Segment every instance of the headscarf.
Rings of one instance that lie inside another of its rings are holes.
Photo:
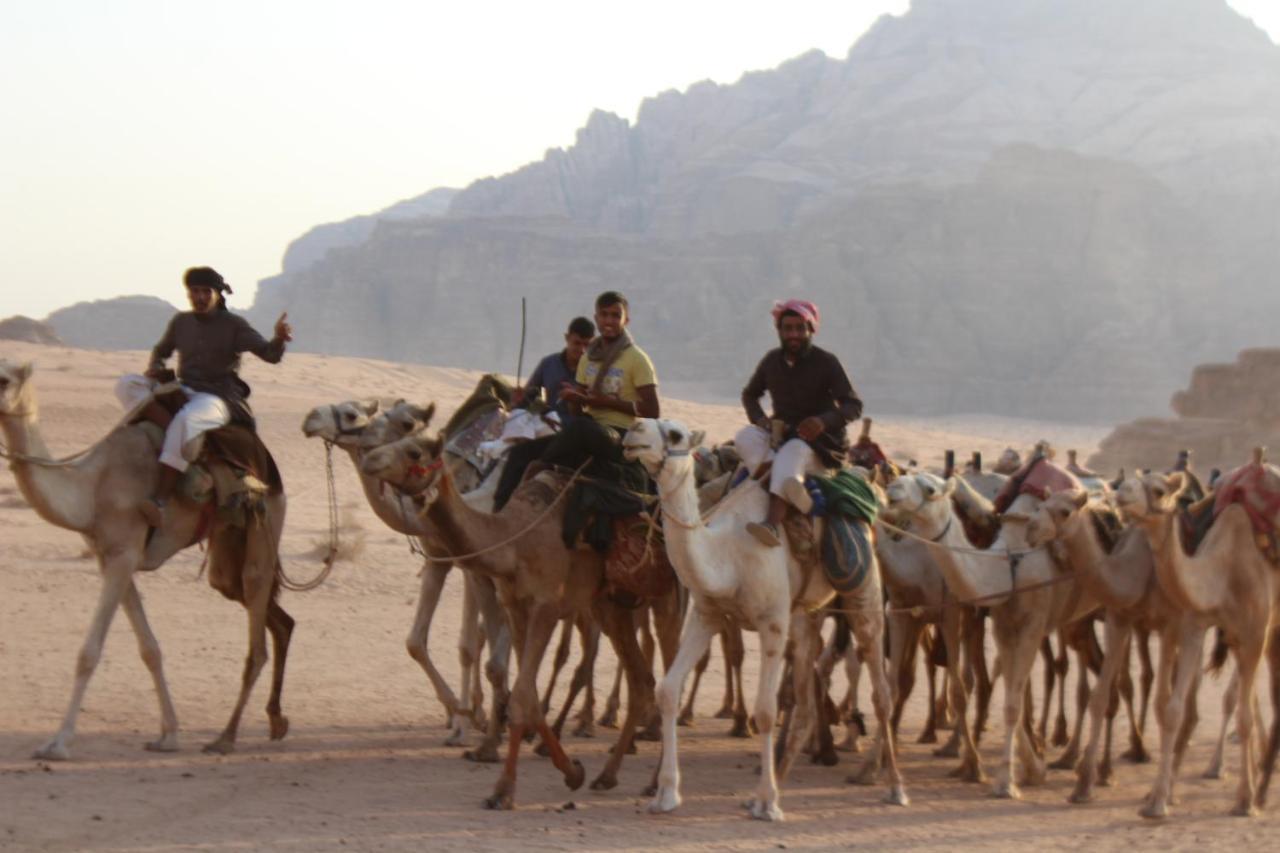
[[[820,313],[818,307],[813,302],[797,299],[789,299],[784,301],[775,301],[771,313],[776,325],[784,313],[793,312],[803,318],[809,325],[814,335],[818,332],[820,324]]]

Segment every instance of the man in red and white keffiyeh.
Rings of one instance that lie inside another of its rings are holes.
[[[812,339],[820,327],[820,312],[814,303],[796,298],[775,303],[772,314],[781,345],[765,355],[741,394],[749,425],[738,432],[734,440],[743,461],[753,473],[767,461],[773,461],[769,482],[770,502],[767,517],[746,527],[761,543],[775,547],[781,542],[778,530],[788,503],[807,513],[812,503],[804,484],[804,476],[842,467],[849,446],[846,425],[861,416],[862,404],[837,356],[813,345]],[[766,417],[759,400],[767,391],[773,408],[772,416]]]

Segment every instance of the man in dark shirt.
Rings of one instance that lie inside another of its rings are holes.
[[[788,502],[807,512],[812,505],[803,483],[804,477],[842,466],[849,444],[845,425],[861,416],[862,405],[837,357],[811,343],[820,325],[820,314],[815,304],[795,299],[774,304],[773,314],[781,345],[764,356],[742,393],[742,402],[750,424],[735,435],[735,444],[743,461],[753,473],[766,462],[773,461],[769,484],[770,502],[766,520],[748,524],[747,529],[761,542],[772,547],[781,544],[778,529]],[[759,400],[766,391],[771,397],[773,417],[766,417]]]
[[[154,349],[145,375],[127,375],[118,382],[116,393],[124,406],[131,410],[149,395],[172,353],[178,352],[177,377],[187,395],[187,402],[168,422],[160,459],[160,478],[154,495],[139,508],[153,527],[161,526],[164,506],[180,475],[199,452],[199,438],[206,432],[236,421],[250,426],[254,423],[247,399],[251,390],[238,375],[241,354],[249,351],[268,363],[278,363],[284,355],[285,344],[293,338],[285,313],[276,321],[273,338],[267,341],[241,317],[228,311],[223,294],[232,292],[220,274],[208,266],[188,269],[183,278],[192,310],[175,315]]]
[[[564,337],[565,346],[562,351],[550,354],[541,360],[523,387],[516,390],[513,402],[516,407],[522,406],[544,394],[548,407],[557,413],[562,424],[567,423],[569,416],[568,402],[560,399],[560,392],[565,385],[574,383],[578,364],[595,334],[595,325],[585,317],[577,317],[572,320]]]

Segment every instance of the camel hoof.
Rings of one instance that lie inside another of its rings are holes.
[[[463,759],[475,763],[497,763],[500,759],[496,747],[486,745],[478,749],[472,750],[465,750],[462,754]]]
[[[177,752],[179,749],[176,734],[163,735],[159,740],[146,742],[144,745],[144,750],[154,752],[164,753]]]
[[[1227,778],[1227,775],[1221,767],[1215,767],[1211,766],[1204,771],[1201,778],[1213,780],[1222,780]]]
[[[846,778],[846,783],[856,785],[869,785],[874,784],[879,768],[875,762],[867,762],[860,769]]]
[[[616,776],[602,774],[594,780],[589,786],[591,790],[598,791],[612,790],[617,786],[618,782]],[[642,794],[649,794],[647,791]]]
[[[1051,769],[1060,770],[1070,770],[1074,768],[1077,762],[1077,756],[1073,754],[1064,754],[1047,766]]]
[[[781,822],[785,820],[784,814],[776,802],[765,804],[761,803],[757,800],[749,801],[749,814],[752,819],[774,822]]]
[[[1150,755],[1141,743],[1135,743],[1130,749],[1123,753],[1121,757],[1129,762],[1138,764],[1149,763],[1151,759]]]
[[[226,739],[221,738],[205,745],[201,750],[207,754],[229,755],[234,752],[235,746],[234,742]]]
[[[970,761],[963,763],[948,774],[950,776],[964,782],[975,783],[981,783],[986,781],[986,777],[980,765]]]
[[[916,743],[925,744],[936,743],[938,739],[935,729],[926,729],[918,738]]]
[[[607,728],[616,729],[618,728],[617,710],[608,710],[597,720],[597,725]]]
[[[540,757],[547,757],[551,754],[549,748],[545,741],[540,741],[533,750],[534,754]]]
[[[482,803],[484,809],[491,810],[513,810],[513,798],[508,794],[500,795],[496,794],[487,798]]]
[[[1104,766],[1099,771],[1097,784],[1102,787],[1111,787],[1113,775],[1112,770],[1109,766]]]
[[[572,769],[564,775],[564,780],[566,787],[570,790],[575,791],[579,789],[585,781],[585,768],[579,760],[575,759],[571,759]]]
[[[907,806],[911,803],[903,787],[899,786],[893,786],[883,799],[884,803],[890,805],[903,806]]]
[[[289,720],[287,716],[280,715],[270,717],[269,723],[270,733],[270,740],[281,740],[286,737],[289,730]]]
[[[634,740],[638,741],[655,742],[661,741],[661,731],[653,726],[635,734]]]
[[[652,797],[656,796],[658,791],[658,787],[656,783],[651,783],[644,788],[641,792],[641,796]]]
[[[447,737],[443,740],[443,745],[452,747],[462,745],[465,739],[466,733],[465,729],[460,726],[453,729]]]
[[[1093,802],[1094,796],[1092,788],[1081,785],[1077,785],[1068,798],[1068,802],[1074,804],[1084,804]]]
[[[1141,817],[1154,820],[1161,820],[1168,817],[1169,812],[1167,803],[1162,800],[1158,802],[1149,799],[1140,809],[1138,813]]]
[[[734,719],[735,717],[734,707],[726,705],[717,711],[713,716],[714,719]]]
[[[659,793],[649,802],[648,811],[652,814],[670,813],[679,807],[682,801],[680,796],[675,788],[659,788]]]
[[[32,759],[51,761],[66,761],[70,760],[70,753],[68,748],[57,740],[53,740],[33,752]]]
[[[693,727],[694,723],[694,717],[692,711],[686,711],[681,713],[677,720],[677,725],[681,727]]]
[[[954,741],[949,743],[933,751],[932,756],[940,758],[954,758],[959,757],[959,746]]]
[[[1003,799],[1011,799],[1016,800],[1021,799],[1021,792],[1018,786],[1011,782],[998,784],[993,788],[992,793],[993,797]]]
[[[738,717],[735,721],[733,726],[728,733],[729,737],[746,739],[752,737],[746,720]]]
[[[828,748],[814,753],[811,757],[811,763],[817,765],[829,767],[834,766],[839,762],[839,758],[833,748]]]
[[[1238,804],[1231,810],[1230,815],[1237,817],[1254,817],[1258,815],[1258,809],[1251,804]]]
[[[589,720],[583,720],[572,732],[572,736],[580,738],[595,738],[595,724]]]

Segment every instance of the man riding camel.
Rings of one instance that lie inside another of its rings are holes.
[[[252,428],[255,423],[248,402],[250,388],[238,375],[241,354],[249,351],[267,363],[278,363],[283,357],[286,343],[292,340],[292,329],[283,312],[275,323],[273,339],[266,340],[242,317],[227,310],[224,294],[233,292],[222,276],[210,267],[195,267],[185,271],[184,280],[192,310],[175,315],[152,352],[146,374],[129,374],[118,381],[115,393],[123,406],[130,411],[148,397],[166,372],[165,362],[174,352],[178,353],[177,377],[188,400],[174,416],[153,400],[144,411],[146,417],[167,429],[160,457],[160,476],[154,495],[139,507],[150,526],[159,528],[163,521],[163,509],[180,476],[199,453],[201,443],[197,440],[206,432],[236,422]]]
[[[747,524],[747,530],[764,545],[778,546],[781,541],[778,530],[788,502],[807,513],[812,503],[804,485],[805,475],[822,473],[842,465],[849,447],[846,425],[861,416],[862,404],[837,356],[812,344],[821,322],[816,304],[795,298],[775,304],[772,311],[781,346],[765,354],[742,393],[742,402],[750,424],[738,432],[734,441],[743,462],[753,474],[766,462],[772,461],[767,518]],[[773,417],[766,417],[759,401],[766,391],[771,397]]]

